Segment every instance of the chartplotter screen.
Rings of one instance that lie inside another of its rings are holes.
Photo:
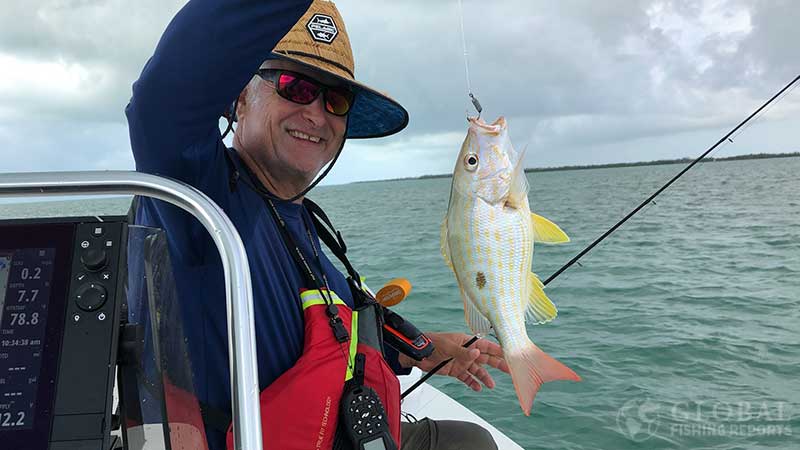
[[[5,299],[11,262],[11,252],[4,250],[0,250],[0,323],[2,323],[3,312],[5,304]]]

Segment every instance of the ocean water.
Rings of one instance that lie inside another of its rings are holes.
[[[546,383],[537,396],[530,418],[522,415],[509,377],[493,369],[497,388],[475,393],[453,379],[434,377],[430,382],[498,427],[526,449],[760,449],[765,448],[800,449],[800,161],[800,157],[762,160],[711,162],[698,165],[620,229],[547,287],[548,294],[559,308],[559,317],[550,324],[528,327],[529,335],[540,347],[575,370],[583,379],[581,383],[562,382]],[[310,196],[326,210],[347,241],[352,261],[374,289],[393,277],[407,277],[413,285],[413,292],[396,310],[425,330],[467,332],[455,279],[439,255],[439,225],[447,207],[450,178],[362,183],[316,188]],[[529,173],[531,209],[559,224],[573,240],[567,245],[535,247],[533,270],[545,279],[683,167],[676,165]],[[117,198],[92,201],[0,205],[0,217],[33,215],[123,213],[127,205]]]

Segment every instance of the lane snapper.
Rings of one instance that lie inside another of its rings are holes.
[[[441,230],[441,251],[446,262],[455,274],[463,301],[466,322],[473,333],[486,336],[492,329],[504,351],[521,409],[528,416],[536,394],[543,383],[555,380],[581,381],[576,373],[537,347],[529,338],[525,326],[526,316],[532,323],[544,323],[556,318],[557,309],[544,292],[542,282],[531,270],[534,243],[561,243],[570,241],[568,236],[554,223],[531,212],[527,196],[529,187],[522,165],[523,154],[516,152],[511,144],[505,119],[501,116],[495,123],[488,124],[478,118],[471,118],[468,132],[455,165],[448,209]]]

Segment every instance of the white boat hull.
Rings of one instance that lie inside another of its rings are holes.
[[[499,450],[525,450],[492,425],[466,407],[429,384],[424,383],[403,400],[401,409],[405,413],[410,414],[418,419],[426,417],[436,420],[460,420],[479,424],[490,432],[496,441]],[[401,393],[412,385],[423,375],[420,370],[415,368],[409,376],[399,376],[401,384]]]

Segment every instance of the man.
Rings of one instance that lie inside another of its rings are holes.
[[[311,288],[329,297],[337,295],[348,308],[355,306],[347,282],[323,253],[302,198],[324,166],[337,158],[346,138],[378,137],[396,133],[406,126],[408,117],[404,108],[390,98],[354,80],[351,45],[335,5],[327,1],[274,0],[191,0],[170,23],[133,89],[133,95],[126,111],[137,170],[177,178],[204,191],[229,215],[244,241],[252,274],[260,388],[267,390],[303,358],[305,311],[299,307],[299,294]],[[145,198],[137,210],[137,222],[167,230],[197,395],[205,408],[230,412],[230,377],[228,365],[226,317],[221,263],[214,245],[198,222],[178,209]],[[426,371],[450,356],[455,360],[439,373],[456,377],[474,390],[495,385],[484,364],[508,371],[499,346],[481,339],[468,350],[460,346],[470,337],[457,333],[429,333],[438,350],[421,364],[386,347],[386,361],[397,374],[415,365]],[[488,432],[471,424],[426,421],[403,426],[402,448],[496,448]],[[239,119],[231,150],[223,144],[217,121],[235,99],[233,114]],[[225,428],[206,421],[206,432],[211,450],[224,449]],[[340,317],[328,311],[332,324]]]

